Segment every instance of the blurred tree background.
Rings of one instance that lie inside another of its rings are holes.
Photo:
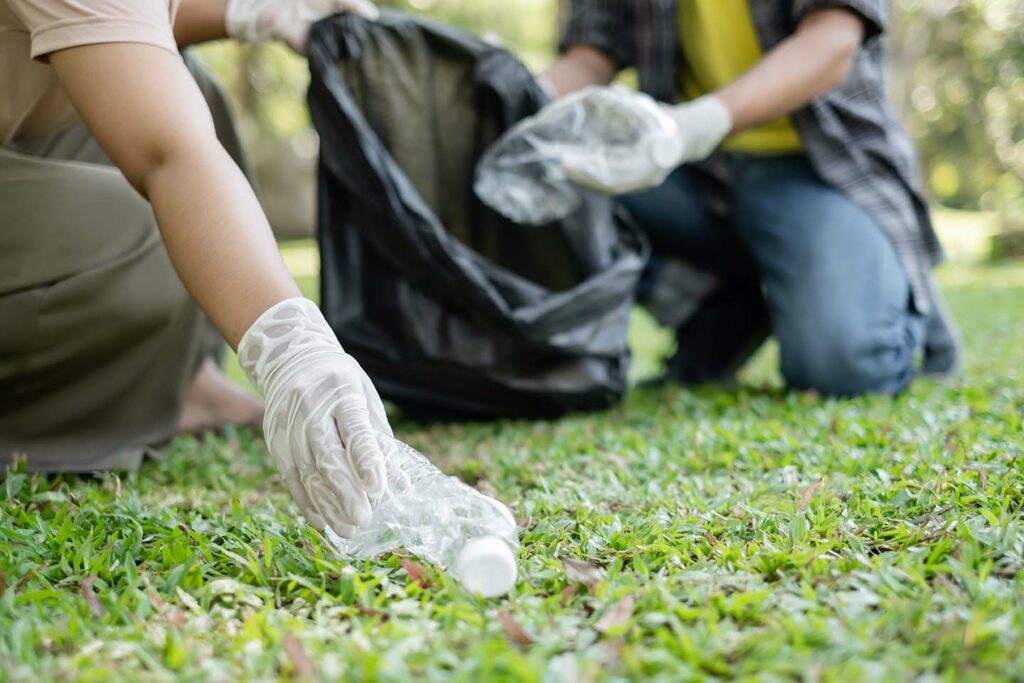
[[[899,0],[894,33],[891,78],[892,94],[919,149],[925,174],[933,197],[952,208],[1001,210],[1007,216],[1024,211],[1024,0]]]
[[[894,102],[919,148],[924,176],[933,200],[952,209],[990,212],[1005,230],[1024,230],[1024,0],[893,0],[892,60],[890,86]],[[236,105],[266,207],[277,232],[284,237],[309,235],[313,224],[313,179],[317,143],[305,109],[304,96],[308,77],[305,62],[280,45],[244,46],[226,42],[200,47],[200,54],[224,82]],[[558,23],[566,3],[553,0],[384,0],[378,5],[416,13],[469,30],[505,44],[533,69],[543,68],[554,56]]]

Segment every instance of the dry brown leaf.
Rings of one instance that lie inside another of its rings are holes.
[[[298,639],[293,634],[286,634],[282,640],[282,645],[291,662],[296,676],[315,678],[315,670],[311,661],[308,656],[304,651]]]
[[[798,512],[804,512],[815,495],[819,492],[823,485],[824,481],[823,479],[819,479],[805,489],[798,503]]]
[[[584,561],[565,557],[559,557],[568,580],[586,585],[592,593],[596,586],[604,577],[604,571]]]
[[[378,618],[383,622],[390,621],[391,615],[381,610],[357,604],[354,606],[357,612],[364,615]]]
[[[84,600],[93,612],[100,617],[106,615],[107,611],[98,598],[92,588],[93,583],[97,580],[97,576],[93,575],[88,577],[80,582],[80,590]]]
[[[0,597],[2,597],[6,591],[7,585],[7,581],[4,572],[0,568]]]
[[[561,592],[561,606],[564,607],[568,604],[578,591],[578,585],[574,583],[565,586]]]
[[[594,629],[600,633],[606,633],[616,627],[626,624],[631,618],[634,612],[635,604],[635,599],[632,595],[628,595],[616,603],[606,611],[594,626]]]
[[[533,644],[533,640],[509,612],[500,612],[497,616],[498,621],[503,627],[507,636],[511,642],[523,646]]]
[[[13,589],[16,591],[24,584],[31,580],[36,575],[48,567],[50,561],[44,561],[33,568],[15,582]]]
[[[424,589],[428,588],[432,585],[427,572],[423,565],[413,560],[406,558],[400,558],[400,564],[409,576],[410,580],[417,583]]]

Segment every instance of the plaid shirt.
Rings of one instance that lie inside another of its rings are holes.
[[[913,290],[915,307],[924,314],[930,311],[931,268],[944,256],[932,225],[928,208],[921,191],[915,152],[887,99],[884,88],[884,34],[888,22],[887,0],[749,0],[752,19],[763,49],[768,51],[794,32],[800,19],[809,11],[829,7],[844,7],[857,13],[865,21],[866,37],[845,83],[790,115],[800,136],[806,156],[819,175],[869,211],[888,234],[906,270]],[[677,71],[680,61],[677,0],[572,0],[572,11],[562,39],[562,49],[575,45],[594,46],[622,67],[636,66],[641,89],[657,99],[671,103],[677,97]]]

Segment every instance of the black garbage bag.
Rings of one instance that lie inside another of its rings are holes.
[[[321,252],[322,309],[342,344],[364,367],[383,396],[420,418],[554,417],[568,411],[604,408],[619,400],[627,388],[629,312],[648,248],[637,230],[606,196],[589,195],[579,210],[558,223],[541,226],[517,226],[483,204],[473,193],[474,167],[486,148],[519,119],[537,112],[546,99],[527,69],[508,52],[448,26],[386,10],[376,23],[340,14],[314,25],[308,48],[312,79],[307,100],[321,143],[318,172],[318,239]]]

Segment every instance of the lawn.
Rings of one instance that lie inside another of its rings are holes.
[[[337,559],[319,533],[303,524],[276,478],[260,440],[248,431],[177,441],[167,461],[147,464],[138,475],[49,478],[9,472],[0,481],[0,681],[269,680],[284,677],[326,680],[529,681],[748,679],[769,680],[1024,680],[1024,429],[1024,266],[947,268],[942,282],[967,334],[970,356],[964,378],[950,382],[922,381],[897,400],[873,397],[844,402],[781,392],[769,348],[746,373],[741,391],[659,389],[634,392],[623,405],[604,414],[575,416],[556,422],[426,426],[396,420],[395,432],[458,476],[509,503],[521,523],[521,582],[506,600],[476,600],[443,572],[396,556],[352,564]],[[644,373],[655,368],[654,349],[665,340],[639,317],[635,336]]]

